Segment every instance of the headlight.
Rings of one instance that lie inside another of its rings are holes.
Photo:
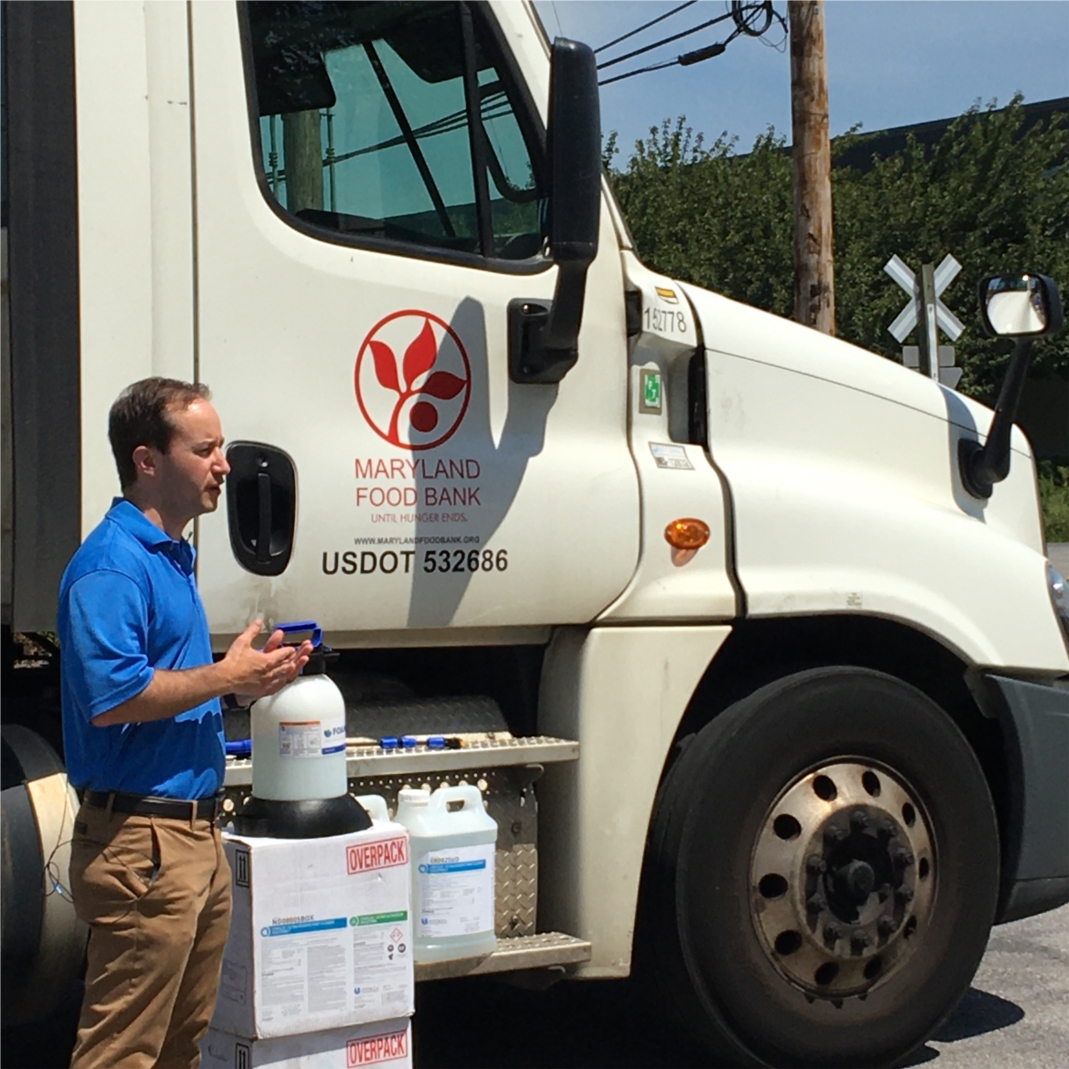
[[[1054,610],[1062,629],[1067,645],[1069,645],[1069,585],[1057,570],[1048,563],[1047,570],[1048,586],[1051,599]]]

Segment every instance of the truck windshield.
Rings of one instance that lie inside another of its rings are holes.
[[[529,258],[542,251],[541,194],[536,165],[493,43],[484,26],[461,5],[450,3],[261,2],[246,5],[261,145],[260,160],[268,188],[281,206],[301,220],[345,235],[427,245],[507,259]]]

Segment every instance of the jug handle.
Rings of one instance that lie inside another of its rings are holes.
[[[482,793],[476,784],[459,784],[454,786],[440,788],[432,794],[431,803],[436,810],[445,810],[449,813],[448,806],[450,802],[462,801],[464,805],[457,813],[469,807],[474,808],[477,802],[480,810],[485,808]]]

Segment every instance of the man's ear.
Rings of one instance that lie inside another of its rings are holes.
[[[144,445],[138,445],[133,451],[131,456],[135,469],[138,474],[150,479],[154,478],[157,472],[157,458],[154,450]]]

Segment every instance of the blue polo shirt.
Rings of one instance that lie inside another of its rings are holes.
[[[69,562],[61,581],[58,620],[65,757],[69,779],[74,787],[194,800],[212,795],[222,786],[225,758],[222,716],[218,698],[170,718],[150,722],[96,727],[90,719],[142,693],[156,669],[181,670],[212,663],[208,625],[193,575],[194,549],[184,540],[173,540],[130,502],[117,497],[102,522],[90,534]]]

